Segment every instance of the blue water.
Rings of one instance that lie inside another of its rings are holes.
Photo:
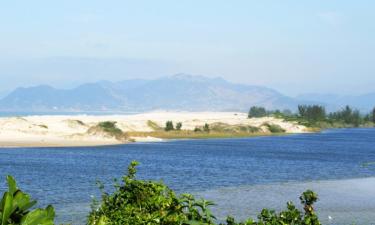
[[[22,189],[28,192],[39,201],[39,205],[53,204],[58,212],[58,222],[81,222],[85,220],[88,204],[91,200],[91,195],[98,196],[98,190],[95,184],[96,180],[101,180],[109,187],[112,182],[112,178],[121,177],[132,159],[140,162],[138,177],[144,179],[163,180],[166,184],[179,192],[197,192],[226,187],[233,187],[247,185],[279,183],[289,181],[308,181],[371,177],[375,175],[374,166],[363,166],[364,163],[375,162],[375,129],[341,129],[339,130],[329,130],[322,133],[271,137],[260,137],[252,138],[171,141],[159,143],[139,143],[105,147],[73,148],[8,148],[0,149],[0,177],[4,178],[0,186],[0,191],[5,190],[5,177],[8,173],[14,176]]]

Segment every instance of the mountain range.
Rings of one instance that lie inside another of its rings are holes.
[[[343,96],[335,94],[323,94],[311,93],[299,95],[296,97],[297,101],[305,101],[318,102],[325,106],[330,111],[336,110],[348,105],[356,108],[363,112],[367,112],[371,110],[375,107],[375,91],[374,93],[370,93],[359,95],[354,96],[354,95],[350,96],[350,95]]]
[[[136,112],[155,110],[176,110],[199,111],[247,111],[251,105],[263,106],[269,109],[296,109],[298,104],[308,104],[319,103],[335,107],[339,107],[337,100],[336,97],[329,98],[311,94],[294,98],[286,96],[275,90],[266,87],[232,83],[220,78],[211,78],[182,74],[151,80],[135,79],[116,82],[102,81],[84,84],[72,89],[59,89],[46,85],[23,88],[17,88],[0,100],[0,111],[34,111],[81,112],[100,111],[109,112],[113,111]],[[339,100],[367,110],[375,104],[375,94],[361,96],[361,102],[354,97]],[[329,99],[329,102],[323,101]]]

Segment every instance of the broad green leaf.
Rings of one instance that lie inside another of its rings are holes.
[[[27,210],[36,204],[36,201],[30,201],[30,196],[26,194],[19,190],[15,193],[13,200],[13,206],[14,208],[18,207],[21,211],[23,211]]]
[[[6,192],[4,195],[3,200],[3,204],[2,208],[3,210],[1,220],[2,223],[0,224],[4,225],[8,224],[8,220],[13,211],[13,197],[10,193]]]
[[[9,192],[11,195],[15,195],[14,194],[17,190],[17,185],[15,179],[11,176],[8,175],[7,178],[7,180]]]
[[[21,225],[53,225],[54,223],[53,219],[54,213],[53,209],[50,208],[52,207],[47,207],[47,209],[36,209],[30,212],[21,219]]]

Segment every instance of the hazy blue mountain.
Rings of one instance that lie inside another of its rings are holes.
[[[297,96],[296,99],[300,101],[306,100],[307,101],[312,101],[319,102],[327,107],[329,111],[337,110],[346,106],[347,105],[349,105],[358,109],[362,111],[362,112],[366,112],[370,111],[374,106],[375,108],[375,93],[371,93],[362,95],[352,96],[343,96],[332,94],[324,94],[308,93],[310,94],[305,94]]]
[[[2,99],[0,101],[0,110],[15,111],[91,111],[142,111],[162,109],[171,110],[189,110],[193,111],[206,110],[217,111],[236,110],[247,111],[251,105],[265,106],[269,109],[284,109],[286,108],[295,109],[299,102],[292,98],[285,96],[274,90],[265,87],[237,84],[226,81],[221,78],[209,78],[201,76],[195,76],[183,74],[179,74],[154,80],[149,80],[135,79],[118,82],[100,81],[96,83],[87,83],[70,90],[57,89],[46,85],[24,88],[18,88]]]

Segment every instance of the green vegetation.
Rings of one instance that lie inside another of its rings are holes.
[[[174,126],[172,121],[168,121],[166,122],[165,131],[170,131],[174,130]]]
[[[198,127],[193,130],[180,130],[166,131],[140,132],[127,132],[128,136],[135,137],[152,137],[164,139],[197,139],[220,138],[224,138],[245,137],[264,136],[273,135],[278,135],[280,134],[272,134],[261,132],[238,131],[230,132],[232,131],[216,131],[212,130],[212,128],[210,132],[204,132]]]
[[[335,112],[327,113],[324,106],[316,105],[298,105],[298,113],[293,113],[289,110],[284,110],[281,112],[280,110],[270,111],[265,110],[265,116],[273,116],[277,118],[281,118],[287,121],[297,122],[302,125],[306,126],[314,130],[329,128],[359,127],[373,127],[375,123],[375,107],[372,112],[367,114],[361,114],[359,110],[353,109],[349,106],[347,106],[342,109]],[[261,111],[263,116],[264,115],[262,107],[252,107],[249,111]],[[250,118],[250,112],[249,115]]]
[[[299,105],[298,108],[299,116],[304,119],[308,121],[308,122],[312,122],[312,123],[324,120],[326,119],[326,111],[324,107],[323,106],[315,105]]]
[[[267,112],[265,108],[264,107],[260,107],[254,106],[252,107],[251,107],[248,114],[248,118],[256,118],[263,117],[267,116]]]
[[[179,121],[176,125],[176,130],[181,130],[182,127],[182,123],[180,122]]]
[[[104,131],[109,133],[116,134],[122,134],[122,130],[118,128],[117,129],[116,123],[118,122],[110,121],[106,121],[104,122],[100,122],[98,125],[98,127],[102,128]]]
[[[346,124],[351,124],[357,127],[364,123],[365,119],[365,117],[361,116],[359,110],[354,110],[352,109],[348,106],[345,107],[345,108],[339,111],[329,114],[328,118],[331,120],[335,121],[339,121]]]
[[[38,126],[45,129],[48,129],[48,126],[43,124],[39,125]]]
[[[138,137],[148,137],[148,136],[165,139],[194,139],[217,138],[224,138],[243,137],[260,136],[269,135],[271,134],[262,132],[260,128],[248,125],[231,125],[224,123],[216,122],[218,123],[206,124],[202,126],[198,126],[193,130],[186,130],[178,129],[178,123],[176,124],[176,128],[172,130],[160,129],[150,132],[136,132],[138,131],[131,132],[127,132],[127,136]],[[272,135],[283,133],[285,132],[281,127],[275,126],[277,127],[271,126],[274,132]],[[278,129],[281,132],[277,132]]]
[[[251,134],[258,133],[261,131],[260,128],[252,126],[246,125],[230,125],[225,123],[217,122],[218,123],[214,123],[210,124],[210,128],[209,126],[211,132],[219,132],[236,134],[237,133],[247,133]]]
[[[88,217],[87,225],[191,225],[213,225],[218,224],[210,209],[213,203],[204,199],[196,200],[193,195],[188,194],[178,195],[161,182],[136,180],[136,166],[139,164],[133,160],[128,169],[128,174],[122,178],[122,184],[116,183],[114,192],[110,194],[103,191],[104,187],[101,184],[102,198],[100,202],[94,201],[91,212]],[[251,218],[243,222],[236,222],[233,217],[228,217],[225,223],[219,223],[222,225],[313,225],[321,225],[314,210],[313,205],[318,199],[317,195],[309,189],[301,195],[300,200],[303,206],[304,212],[300,211],[292,202],[288,202],[285,210],[279,213],[268,209],[263,209],[259,215],[257,221]]]
[[[116,125],[117,122],[113,121],[106,121],[98,123],[96,126],[90,128],[88,131],[88,133],[92,134],[96,134],[101,133],[115,138],[122,141],[127,140],[127,136],[128,137],[121,129],[119,129]]]
[[[265,126],[266,126],[271,133],[284,133],[286,132],[283,128],[278,125],[274,124],[273,124],[266,123],[262,125]]]
[[[149,120],[147,121],[147,125],[151,128],[156,131],[157,130],[162,130],[162,129],[156,122]]]
[[[104,185],[99,185],[102,195],[100,201],[93,200],[92,209],[87,218],[87,225],[214,225],[218,224],[223,225],[320,225],[319,219],[315,212],[313,205],[319,198],[313,191],[309,190],[305,191],[300,197],[300,201],[303,206],[303,211],[299,210],[292,202],[288,202],[286,209],[278,213],[269,209],[263,209],[258,216],[257,220],[250,218],[242,222],[236,222],[235,218],[228,216],[225,223],[218,223],[210,208],[215,203],[202,199],[196,199],[192,194],[186,194],[178,195],[171,189],[161,182],[142,180],[136,179],[136,167],[139,163],[134,161],[129,165],[127,175],[123,176],[121,184],[116,181],[114,185],[114,193],[108,193],[104,191]],[[4,193],[0,203],[0,225],[53,225],[55,216],[54,210],[52,206],[42,209],[39,208],[30,210],[36,203],[36,201],[32,201],[29,196],[18,189],[15,181],[11,176],[7,176],[8,191]]]
[[[13,177],[7,176],[8,187],[8,191],[4,193],[0,203],[0,225],[53,225],[55,214],[54,209],[51,205],[44,209],[37,208],[37,209],[30,210],[36,203],[36,201],[32,201],[29,195],[21,191],[17,186],[16,182]]]
[[[85,126],[85,123],[80,120],[71,120],[74,122],[78,124],[78,125]]]
[[[206,122],[203,128],[204,132],[205,132],[209,133],[210,131],[209,123],[208,125]]]

